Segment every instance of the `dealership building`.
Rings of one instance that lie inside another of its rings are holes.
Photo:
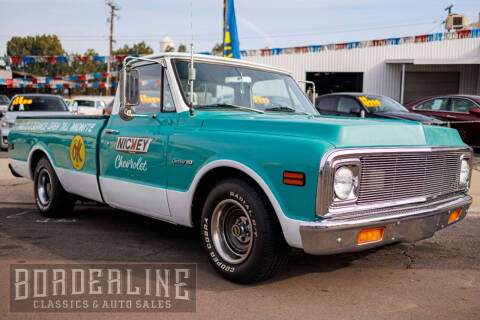
[[[279,48],[242,51],[242,59],[283,68],[291,71],[296,79],[313,81],[316,86],[316,91],[320,93],[355,91],[389,96],[401,102],[406,103],[422,97],[441,94],[469,94],[480,95],[480,29],[406,37],[324,45],[317,45],[289,48]]]

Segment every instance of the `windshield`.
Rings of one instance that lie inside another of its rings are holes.
[[[0,105],[8,105],[10,100],[9,99],[7,96],[1,95],[0,96]]]
[[[373,113],[392,112],[410,112],[405,107],[394,100],[388,97],[382,96],[359,96],[358,99],[369,111]]]
[[[312,105],[295,82],[290,76],[245,68],[230,66],[225,66],[206,63],[195,63],[196,77],[194,82],[193,99],[190,98],[190,87],[188,81],[188,70],[190,62],[186,61],[176,60],[175,65],[184,95],[188,103],[193,100],[194,108],[225,108],[234,107],[241,111],[245,108],[252,108],[256,110],[268,112],[281,112],[318,114]]]
[[[68,111],[68,110],[62,98],[56,97],[34,96],[16,96],[12,101],[10,107],[9,105],[8,111],[16,112],[31,111]]]
[[[74,100],[69,104],[72,106],[77,107],[95,107],[95,101],[89,100]]]

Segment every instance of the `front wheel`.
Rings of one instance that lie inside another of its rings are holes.
[[[240,179],[230,179],[217,184],[207,197],[202,214],[201,229],[203,244],[208,254],[210,262],[222,276],[234,282],[247,284],[265,280],[271,277],[286,260],[289,248],[284,239],[280,225],[273,210],[263,195],[254,187]]]
[[[39,160],[34,173],[34,189],[35,199],[37,207],[43,216],[51,218],[58,218],[70,215],[75,203],[75,198],[64,190],[50,163],[45,157]]]

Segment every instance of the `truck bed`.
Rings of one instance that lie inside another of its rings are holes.
[[[9,147],[9,155],[13,169],[17,172],[32,179],[34,178],[34,165],[28,166],[29,160],[44,156],[48,157],[65,190],[77,195],[88,196],[97,201],[102,201],[97,181],[98,169],[98,146],[100,135],[108,120],[108,116],[48,116],[46,117],[17,117],[16,125],[9,134],[9,141],[15,141],[14,145]]]

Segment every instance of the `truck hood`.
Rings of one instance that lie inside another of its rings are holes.
[[[63,115],[63,116],[71,114],[70,112],[66,111],[51,111],[53,112],[47,111],[28,111],[16,112],[8,111],[5,116],[4,121],[12,123],[14,123],[16,119],[18,116],[23,117],[37,117],[39,118],[51,116],[56,116]]]
[[[202,128],[206,130],[238,132],[292,136],[313,139],[318,139],[331,144],[338,148],[343,147],[392,146],[456,146],[464,144],[456,130],[437,126],[423,125],[417,122],[381,119],[370,119],[324,116],[295,115],[291,114],[261,114],[238,112],[224,112],[206,111],[198,114],[199,117],[204,117]]]

